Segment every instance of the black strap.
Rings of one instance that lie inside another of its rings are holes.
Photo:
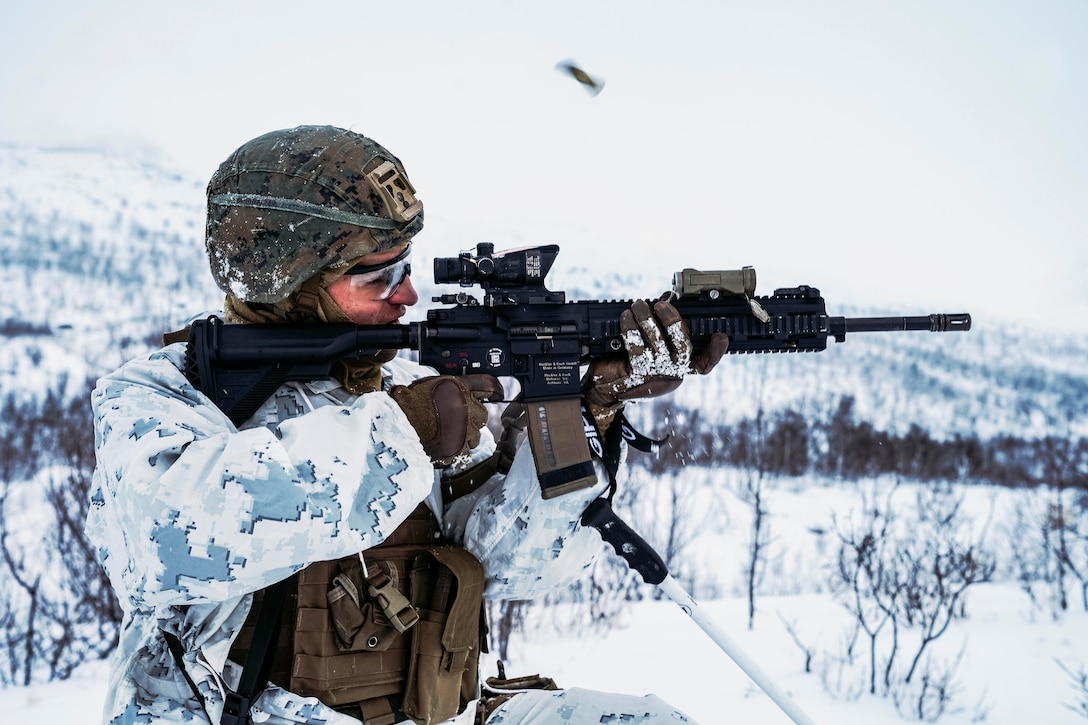
[[[622,452],[621,442],[624,437],[621,431],[622,426],[626,420],[621,410],[606,431],[604,437],[602,454],[600,458],[608,474],[609,486],[606,496],[607,500],[612,501],[618,487],[617,475]]]
[[[207,711],[204,699],[197,686],[190,676],[183,662],[184,649],[178,637],[172,633],[161,629],[168,646],[185,680],[194,694],[205,716],[210,723],[211,719]]]
[[[267,685],[274,650],[279,631],[280,620],[289,585],[290,577],[273,584],[264,591],[252,642],[246,657],[237,692],[227,691],[220,725],[250,725],[249,711],[254,699]],[[213,722],[206,708],[205,699],[188,673],[183,660],[184,648],[178,637],[172,633],[161,630],[178,667],[201,707],[209,723]]]
[[[289,585],[290,577],[275,583],[265,590],[252,641],[247,653],[237,692],[227,692],[225,699],[221,725],[248,725],[252,722],[249,715],[252,702],[266,687],[279,630],[280,620]]]
[[[631,446],[642,452],[648,453],[653,452],[659,447],[669,440],[670,434],[661,439],[652,439],[635,429],[621,410],[618,416],[618,421],[620,432],[623,438]]]
[[[444,501],[448,503],[472,492],[496,473],[508,473],[514,459],[521,434],[527,426],[527,419],[524,403],[512,402],[502,414],[502,433],[492,457],[469,470],[443,481]],[[616,477],[622,452],[622,440],[632,447],[643,452],[652,452],[669,438],[654,440],[637,431],[626,418],[622,410],[618,411],[605,435],[601,435],[593,415],[583,398],[581,410],[590,453],[602,461],[609,476],[609,490],[605,498],[612,499],[617,487]],[[566,469],[550,474],[564,480],[571,477],[587,476],[593,473],[592,464],[586,462],[573,474]],[[542,476],[542,488],[546,489],[551,485]]]
[[[617,475],[622,452],[622,442],[626,441],[629,445],[643,452],[651,452],[668,439],[654,440],[637,431],[626,418],[621,409],[606,430],[605,436],[601,436],[594,417],[583,400],[582,410],[583,422],[589,441],[589,447],[592,454],[601,460],[608,474],[609,480],[609,488],[605,496],[608,501],[612,500],[617,489]]]

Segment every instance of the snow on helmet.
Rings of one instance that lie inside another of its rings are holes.
[[[274,303],[286,298],[302,283],[322,270],[342,266],[366,254],[391,249],[407,243],[423,226],[423,210],[399,160],[378,143],[358,133],[330,126],[304,126],[267,133],[242,145],[216,170],[207,187],[206,247],[214,280],[223,291],[247,302]]]

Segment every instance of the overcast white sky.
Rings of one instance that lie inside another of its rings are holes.
[[[819,286],[830,304],[874,302],[914,314],[970,310],[980,326],[1002,316],[1057,321],[1088,331],[1088,3],[1082,0],[724,1],[491,1],[313,2],[198,0],[179,2],[8,0],[0,11],[0,142],[82,143],[135,138],[157,146],[202,180],[240,143],[265,131],[306,123],[332,123],[371,135],[400,156],[428,211],[424,240],[435,253],[452,254],[483,239],[502,246],[555,242],[563,246],[556,268],[581,264],[661,271],[663,285],[680,266],[758,269],[761,292],[803,283]],[[595,98],[554,66],[570,57],[607,84]]]

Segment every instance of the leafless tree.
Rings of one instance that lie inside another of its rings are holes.
[[[991,579],[995,568],[993,557],[977,542],[968,540],[960,495],[945,485],[922,488],[915,500],[916,516],[900,515],[893,506],[893,496],[900,488],[896,481],[880,506],[868,499],[860,521],[834,522],[840,542],[833,575],[833,591],[853,617],[857,629],[868,636],[868,692],[893,698],[897,705],[922,720],[935,720],[947,711],[958,688],[955,677],[960,657],[949,663],[931,657],[932,644],[946,634],[954,618],[966,616],[965,599],[969,587]],[[913,646],[907,646],[907,635],[917,635]],[[901,655],[907,664],[900,667]]]
[[[1021,587],[1039,608],[1049,607],[1052,616],[1056,619],[1070,608],[1070,587],[1079,589],[1082,608],[1088,612],[1088,444],[1072,435],[1069,424],[1058,424],[1050,415],[1046,416],[1048,434],[1040,443],[1042,454],[1039,475],[1043,483],[1025,507],[1016,511],[1011,533],[1013,569]]]
[[[766,365],[760,369],[759,381],[755,391],[757,409],[751,441],[743,460],[738,462],[745,472],[740,481],[737,493],[739,499],[750,507],[752,517],[744,571],[748,608],[748,629],[753,630],[756,611],[756,598],[759,585],[767,565],[767,553],[771,540],[766,493],[769,477],[765,443],[763,394],[766,375]]]
[[[503,661],[508,660],[511,640],[515,633],[522,630],[525,622],[525,612],[531,602],[510,600],[488,602],[488,620],[491,624],[489,630],[490,650],[497,653],[498,658]]]
[[[83,530],[88,509],[94,458],[87,398],[83,396],[65,403],[59,394],[51,394],[35,405],[10,406],[5,409],[14,413],[0,433],[4,450],[17,452],[19,461],[5,461],[0,489],[0,622],[4,628],[4,643],[10,659],[8,669],[0,674],[7,682],[24,684],[36,679],[64,679],[85,660],[106,655],[116,647],[122,610]],[[21,447],[11,445],[14,437],[27,443]]]
[[[891,651],[884,668],[883,681],[886,688],[890,680],[891,669],[898,646],[898,607],[899,587],[892,564],[894,542],[890,539],[893,520],[890,503],[894,488],[888,495],[889,502],[882,508],[873,503],[869,504],[860,525],[853,525],[836,520],[833,525],[840,541],[832,577],[832,589],[853,618],[859,630],[868,637],[869,647],[868,686],[870,694],[877,694],[878,652],[877,641],[886,625],[892,626]]]
[[[1065,704],[1066,708],[1088,720],[1088,674],[1082,664],[1075,671],[1069,666],[1059,660],[1055,660],[1058,666],[1069,678],[1075,693],[1075,702]]]
[[[816,651],[815,647],[804,642],[797,631],[796,623],[793,621],[787,621],[779,612],[779,618],[787,632],[796,646],[800,649],[804,657],[804,673],[812,673],[812,666]]]

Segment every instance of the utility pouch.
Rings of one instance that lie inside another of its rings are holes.
[[[398,588],[399,570],[392,562],[375,562],[376,573],[367,579],[363,579],[362,564],[358,559],[348,558],[340,561],[341,573],[333,578],[327,597],[330,617],[340,649],[344,651],[387,651],[399,635],[418,621],[418,614]]]
[[[369,594],[358,555],[332,561],[316,562],[299,573],[298,604],[295,619],[293,657],[289,689],[305,697],[316,697],[331,707],[351,707],[371,699],[396,697],[402,692],[410,656],[407,639],[401,636],[388,622]],[[405,571],[408,565],[402,558],[383,559],[387,566]]]
[[[477,698],[484,576],[482,565],[465,549],[435,546],[417,556],[412,575],[412,599],[420,613],[420,619],[412,630],[412,656],[403,706],[404,712],[416,722],[429,725],[447,720],[457,714],[463,705]]]
[[[468,702],[477,698],[477,669],[482,637],[483,568],[468,551],[449,546],[405,544],[378,547],[365,552],[366,577],[359,557],[347,557],[335,562],[327,574],[324,645],[310,650],[310,657],[297,657],[292,687],[301,694],[311,695],[358,718],[360,712],[368,723],[394,722],[407,716],[421,725],[434,725],[455,716]]]

